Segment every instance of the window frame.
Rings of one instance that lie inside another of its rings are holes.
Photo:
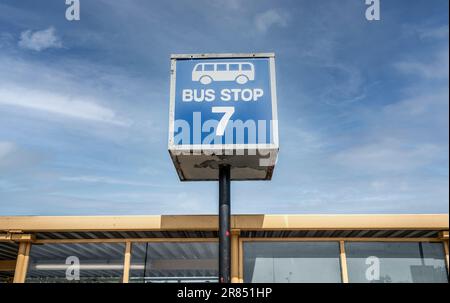
[[[448,257],[448,239],[438,238],[341,238],[300,238],[296,237],[288,238],[254,238],[242,237],[238,235],[234,235],[237,239],[237,261],[232,258],[231,262],[237,262],[237,278],[234,282],[243,283],[243,274],[244,270],[243,257],[244,252],[243,247],[243,242],[264,241],[270,242],[279,241],[303,241],[316,242],[323,241],[327,242],[334,241],[340,243],[340,260],[342,275],[342,283],[348,283],[348,275],[346,262],[345,245],[346,242],[421,242],[442,243],[446,260],[447,271],[449,270]],[[157,242],[218,242],[218,238],[124,238],[122,239],[50,239],[34,240],[31,244],[48,244],[91,243],[130,243],[130,254],[134,243]],[[123,283],[129,282],[125,278],[129,272],[129,267],[124,266]],[[21,279],[25,280],[26,275],[28,268],[26,267],[21,275]],[[123,257],[124,264],[127,262],[125,253]],[[18,273],[16,267],[16,274]],[[124,271],[128,268],[127,272]]]
[[[253,238],[243,237],[239,237],[239,283],[244,283],[244,242],[278,242],[276,241],[285,242],[339,242],[341,276],[342,283],[346,284],[349,283],[348,268],[345,247],[345,242],[418,242],[441,243],[443,244],[444,256],[448,256],[445,250],[446,241],[439,238],[356,238],[344,238],[340,237],[332,238],[328,237],[318,238],[302,238],[298,237],[284,238],[263,238],[257,237]],[[449,272],[449,266],[446,262],[447,270]]]

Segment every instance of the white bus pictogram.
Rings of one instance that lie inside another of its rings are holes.
[[[244,84],[255,79],[255,73],[253,64],[249,62],[235,62],[231,63],[225,62],[219,62],[215,63],[199,63],[194,66],[192,73],[192,81],[198,81],[206,86],[214,81],[235,81],[239,84]]]

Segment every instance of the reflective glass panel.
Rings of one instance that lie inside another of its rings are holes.
[[[90,243],[86,244],[47,244],[41,245],[33,244],[31,247],[29,265],[26,282],[31,282],[42,283],[40,282],[63,283],[70,282],[75,283],[79,282],[100,283],[122,282],[125,244],[119,243]]]
[[[155,282],[218,282],[218,242],[153,242],[151,243],[133,243],[130,276],[130,282],[142,283]]]
[[[403,242],[346,242],[345,246],[348,266],[349,282],[364,283],[415,283],[438,282],[447,282],[447,272],[445,263],[443,245],[440,243],[413,242],[415,243]]]
[[[276,242],[244,242],[244,282],[251,282],[302,283],[309,282],[341,282],[340,257],[339,242]]]

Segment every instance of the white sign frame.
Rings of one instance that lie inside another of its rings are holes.
[[[198,181],[217,180],[217,178],[187,178],[183,173],[182,168],[176,158],[179,153],[183,153],[198,151],[210,154],[219,151],[225,152],[238,151],[243,152],[251,150],[256,150],[265,155],[269,154],[273,156],[277,157],[279,149],[278,120],[276,84],[275,59],[275,53],[225,53],[215,54],[209,53],[207,54],[171,54],[171,61],[170,92],[168,148],[169,153],[177,170],[177,172],[181,181]],[[201,59],[245,59],[248,58],[268,58],[269,62],[270,84],[272,108],[272,124],[273,143],[267,144],[216,144],[212,145],[200,144],[178,145],[174,144],[175,107],[176,81],[176,64],[177,60]],[[232,180],[270,180],[272,176],[274,165],[268,168],[266,176],[262,178],[243,177],[233,178],[233,169],[232,172]]]

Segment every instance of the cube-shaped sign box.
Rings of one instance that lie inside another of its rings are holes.
[[[275,57],[273,53],[253,54],[217,54],[171,55],[170,113],[169,118],[169,139],[168,150],[181,181],[218,180],[219,165],[231,165],[231,180],[271,180],[279,150],[275,66]]]

